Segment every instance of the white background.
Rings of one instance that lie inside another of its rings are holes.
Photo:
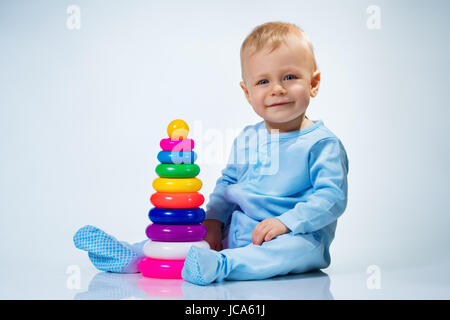
[[[354,272],[365,277],[367,266],[378,265],[382,270],[420,266],[433,266],[449,261],[449,153],[450,120],[448,86],[449,75],[448,14],[450,5],[445,1],[91,1],[0,1],[0,222],[2,283],[0,297],[37,297],[35,281],[46,270],[58,277],[62,297],[71,297],[65,288],[66,266],[79,265],[84,270],[94,270],[86,254],[74,248],[72,238],[77,229],[87,224],[96,226],[126,242],[144,241],[148,217],[160,139],[166,137],[166,128],[171,119],[182,118],[192,126],[190,135],[199,145],[200,178],[203,182],[202,192],[207,201],[228,155],[230,139],[246,125],[261,121],[248,104],[239,86],[240,72],[239,49],[244,38],[256,25],[269,21],[292,22],[304,29],[311,38],[322,77],[319,95],[311,101],[307,114],[311,120],[322,120],[343,142],[349,157],[349,198],[347,210],[339,220],[335,240],[331,246],[332,264],[325,273]],[[81,29],[69,30],[66,25],[68,5],[78,5],[81,10]],[[377,5],[381,10],[381,30],[372,30],[367,27],[369,5]],[[43,295],[41,287],[39,296],[54,297],[50,289]]]

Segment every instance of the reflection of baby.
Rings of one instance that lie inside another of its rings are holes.
[[[330,263],[329,247],[334,237],[338,217],[344,212],[347,201],[347,182],[348,162],[345,150],[341,142],[320,120],[312,121],[305,116],[310,98],[317,96],[320,80],[320,73],[317,69],[312,46],[306,34],[294,24],[271,22],[256,27],[247,37],[241,47],[242,88],[248,101],[256,113],[264,119],[260,123],[247,126],[235,140],[229,161],[217,182],[206,208],[206,218],[203,223],[208,231],[205,239],[213,250],[191,247],[184,265],[182,276],[187,282],[204,285],[215,281],[261,279],[292,273],[300,273],[328,267]],[[74,238],[77,248],[89,251],[89,256],[96,267],[102,270],[121,272],[137,272],[137,263],[142,257],[142,247],[145,241],[131,246],[112,237],[92,226],[86,226],[78,231]],[[257,161],[242,161],[249,150],[257,153]],[[269,171],[261,159],[268,159],[277,164]],[[249,147],[241,142],[247,140],[257,142]],[[277,151],[268,155],[268,149]]]

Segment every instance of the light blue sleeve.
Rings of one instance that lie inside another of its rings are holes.
[[[226,200],[225,195],[226,188],[230,185],[237,183],[237,170],[235,158],[234,156],[235,152],[234,152],[236,145],[236,139],[234,139],[233,146],[226,166],[221,172],[222,176],[216,181],[215,187],[213,191],[210,195],[208,204],[206,206],[206,212],[205,219],[215,219],[220,221],[224,223],[224,228],[227,225],[231,214],[236,206],[237,205]]]
[[[285,212],[277,218],[287,226],[294,234],[303,233],[310,233],[319,230],[328,225],[336,221],[339,216],[344,212],[347,204],[347,189],[348,159],[344,148],[338,139],[334,138],[325,138],[315,143],[310,150],[309,159],[310,180],[314,191],[303,201],[296,204],[294,208]]]

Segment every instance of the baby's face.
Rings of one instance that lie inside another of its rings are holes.
[[[318,87],[320,80],[320,71],[314,71],[314,62],[312,54],[306,46],[295,36],[291,36],[287,41],[288,45],[282,44],[277,49],[270,53],[268,47],[250,56],[247,52],[243,61],[244,68],[243,73],[245,81],[240,83],[247,99],[257,114],[267,121],[280,124],[299,119],[304,115],[310,101],[310,97],[314,97],[317,93]]]

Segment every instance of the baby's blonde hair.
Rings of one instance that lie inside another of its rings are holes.
[[[244,80],[244,63],[245,53],[247,49],[252,49],[252,55],[269,45],[271,52],[278,48],[282,43],[286,43],[288,36],[293,34],[298,36],[302,40],[304,41],[311,52],[313,60],[313,71],[317,71],[317,66],[312,45],[310,39],[302,29],[295,24],[283,22],[268,22],[255,27],[252,31],[245,39],[241,46],[240,53],[241,67],[242,77]]]

